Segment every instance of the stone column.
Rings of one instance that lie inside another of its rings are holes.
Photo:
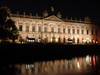
[[[72,36],[72,26],[70,26],[70,33]]]
[[[63,28],[61,24],[60,31],[62,34],[63,32]]]
[[[29,28],[29,32],[32,32],[32,26],[30,22]]]
[[[87,35],[86,33],[87,31],[86,26],[84,29],[84,34]]]
[[[42,21],[41,26],[41,40],[43,43],[44,39],[43,35],[44,31],[44,23]]]
[[[68,28],[66,26],[66,34],[68,34]]]
[[[48,42],[51,42],[51,29],[50,31],[51,27],[50,28],[49,23],[47,28],[48,36]]]
[[[23,28],[22,29],[25,33],[26,31],[26,26],[24,22],[23,24]]]
[[[35,29],[35,42],[38,42],[38,26],[36,22],[35,24],[36,28]]]
[[[36,28],[35,29],[36,32],[38,32],[38,26],[36,22],[35,24]]]

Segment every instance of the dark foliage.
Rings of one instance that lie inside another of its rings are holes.
[[[10,8],[6,7],[7,6],[3,6],[1,7],[0,8],[0,39],[4,41],[5,40],[9,40],[10,39],[14,40],[18,38],[19,35],[18,30],[16,26],[14,21],[10,18]]]

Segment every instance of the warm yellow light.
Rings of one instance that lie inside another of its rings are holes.
[[[57,43],[58,39],[56,39],[56,41]]]
[[[50,39],[51,41],[52,43],[52,39]]]
[[[86,40],[81,40],[84,42],[86,42]]]
[[[78,61],[77,63],[77,67],[80,68],[80,65]]]

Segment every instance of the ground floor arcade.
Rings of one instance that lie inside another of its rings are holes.
[[[86,35],[77,35],[65,34],[51,33],[46,34],[48,33],[38,33],[30,34],[32,33],[28,34],[24,33],[22,34],[21,34],[18,41],[20,42],[18,43],[23,43],[21,42],[25,43],[23,42],[30,43],[36,42],[49,43],[62,43],[67,44],[65,43],[78,44],[88,44],[93,43],[97,44],[98,42],[98,38],[96,36]]]

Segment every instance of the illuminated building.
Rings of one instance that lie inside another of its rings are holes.
[[[54,15],[48,16],[48,13],[46,11],[44,12],[42,17],[38,16],[38,14],[35,15],[37,16],[32,16],[31,12],[30,15],[25,15],[25,13],[24,11],[24,15],[19,15],[18,13],[16,14],[12,14],[12,17],[11,17],[16,23],[17,28],[19,29],[20,35],[18,39],[19,42],[40,42],[47,43],[51,42],[56,43],[69,43],[78,44],[95,43],[100,43],[100,37],[99,39],[100,33],[100,28],[99,26],[94,24],[95,23],[92,23],[89,17],[85,17],[84,20],[84,21],[76,19],[72,19],[72,17],[70,20],[66,18],[67,19],[62,19],[61,15],[59,12],[56,16]]]

